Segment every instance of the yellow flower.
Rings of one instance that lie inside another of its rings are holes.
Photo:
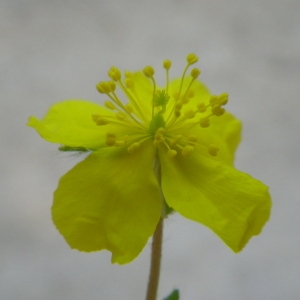
[[[188,76],[188,68],[199,60],[195,54],[188,54],[187,65],[181,78],[169,81],[170,60],[163,61],[163,66],[166,72],[166,82],[163,88],[157,86],[154,76],[154,69],[148,65],[142,72],[126,72],[123,77],[120,71],[113,66],[108,73],[111,80],[97,84],[98,91],[108,97],[103,106],[82,100],[69,100],[53,105],[42,120],[30,116],[28,125],[34,128],[46,141],[62,144],[61,150],[80,151],[89,151],[90,155],[62,177],[54,194],[52,213],[54,223],[71,247],[83,251],[93,251],[106,249],[112,252],[112,262],[122,264],[132,261],[141,251],[154,232],[160,217],[164,214],[162,196],[170,207],[185,217],[198,222],[210,228],[235,252],[240,251],[252,236],[260,233],[270,214],[271,202],[267,187],[259,181],[233,167],[234,153],[240,140],[240,122],[229,113],[225,112],[224,107],[228,100],[228,94],[211,95],[206,87],[197,79],[200,73],[199,69],[193,68]],[[159,170],[154,171],[154,166],[158,166]]]

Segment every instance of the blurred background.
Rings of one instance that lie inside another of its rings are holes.
[[[161,61],[167,58],[173,60],[172,76],[181,75],[187,53],[196,52],[200,58],[198,65],[202,72],[201,77],[213,93],[229,92],[231,101],[226,107],[244,122],[243,140],[237,154],[236,167],[261,180],[269,186],[274,201],[272,217],[260,236],[253,238],[242,253],[235,255],[210,230],[176,215],[170,217],[165,228],[162,272],[158,299],[164,298],[173,288],[180,288],[182,300],[265,300],[300,299],[300,206],[299,161],[300,141],[299,137],[300,35],[300,0],[258,0],[248,1],[228,0],[160,0],[145,1],[125,0],[88,0],[84,1],[58,0],[0,0],[0,7],[0,262],[0,300],[82,300],[144,299],[149,266],[150,241],[142,253],[133,263],[123,266],[110,264],[110,253],[105,251],[87,254],[70,249],[52,225],[50,213],[53,193],[61,176],[84,157],[59,153],[56,146],[45,142],[31,129],[25,126],[29,115],[42,117],[52,103],[69,98],[83,98],[101,103],[104,99],[94,88],[99,80],[106,80],[108,67],[115,65],[122,69],[136,70],[151,64],[162,79]]]

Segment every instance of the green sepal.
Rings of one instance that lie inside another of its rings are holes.
[[[166,217],[170,214],[174,212],[174,209],[171,207],[165,202],[164,211]]]
[[[177,290],[175,290],[167,297],[162,300],[179,300],[179,290],[175,289]]]
[[[93,149],[89,149],[82,147],[73,147],[65,146],[61,146],[58,148],[60,151],[69,152],[91,152],[92,150]]]

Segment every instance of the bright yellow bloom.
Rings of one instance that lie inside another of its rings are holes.
[[[195,54],[188,54],[187,65],[181,78],[169,81],[170,60],[163,61],[163,66],[166,72],[166,85],[162,88],[157,86],[154,76],[155,70],[149,66],[145,67],[142,72],[125,72],[124,77],[119,70],[113,66],[108,73],[112,81],[100,82],[97,86],[98,91],[108,97],[103,106],[82,100],[69,100],[53,105],[42,120],[30,116],[28,125],[34,128],[46,141],[62,144],[61,150],[82,151],[90,151],[90,155],[62,177],[54,194],[52,213],[54,223],[71,247],[83,251],[93,251],[106,249],[112,252],[112,262],[122,264],[132,261],[141,251],[154,232],[157,224],[163,213],[163,204],[161,192],[168,206],[187,218],[198,222],[210,228],[235,252],[240,251],[252,236],[260,233],[270,214],[271,202],[267,187],[259,181],[233,167],[234,153],[240,140],[241,123],[224,109],[229,97],[226,93],[217,96],[211,95],[206,87],[197,79],[200,74],[199,69],[195,68],[188,73],[188,68],[199,60]],[[161,179],[161,189],[157,177],[158,172]],[[154,165],[159,166],[159,170],[155,174]]]

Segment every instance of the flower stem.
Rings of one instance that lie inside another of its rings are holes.
[[[156,300],[157,293],[160,273],[161,257],[162,246],[163,228],[163,217],[162,217],[159,222],[154,233],[152,243],[151,265],[150,269],[148,285],[146,297],[146,300]]]

